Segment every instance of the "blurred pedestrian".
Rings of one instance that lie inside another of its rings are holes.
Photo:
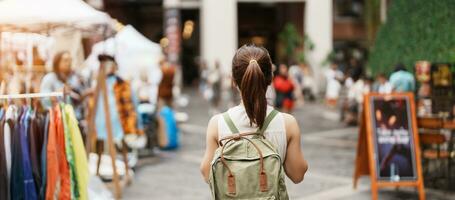
[[[209,122],[207,130],[207,141],[205,154],[201,166],[201,172],[207,182],[209,181],[209,176],[212,177],[211,186],[214,195],[225,195],[233,190],[237,192],[236,195],[240,194],[245,195],[245,199],[256,199],[263,196],[264,194],[257,193],[259,182],[267,184],[266,180],[257,174],[257,162],[254,163],[248,160],[242,160],[241,162],[251,164],[250,167],[242,168],[241,174],[236,174],[229,176],[219,176],[219,173],[210,174],[214,169],[217,162],[211,161],[214,157],[216,149],[219,148],[223,138],[230,137],[237,133],[244,133],[255,132],[260,129],[266,141],[261,137],[255,140],[255,142],[271,142],[273,146],[281,159],[282,163],[268,163],[269,168],[260,173],[269,180],[267,188],[267,192],[272,196],[278,197],[282,195],[288,196],[284,184],[284,180],[278,177],[280,173],[272,173],[271,168],[279,169],[281,165],[286,167],[285,173],[294,183],[298,183],[302,181],[307,170],[308,166],[303,156],[301,148],[300,131],[296,119],[291,115],[284,113],[273,111],[273,107],[267,105],[266,94],[267,86],[270,85],[272,80],[271,61],[270,57],[266,49],[254,46],[242,46],[236,53],[233,58],[232,75],[235,83],[241,92],[242,102],[241,104],[230,109],[223,114],[213,116]],[[221,159],[225,166],[230,165],[229,172],[232,170],[238,171],[241,165],[235,166],[239,162],[231,159],[228,163]],[[223,187],[222,191],[216,193],[216,187],[225,183],[231,183],[234,179],[234,187]],[[263,149],[264,143],[255,147]],[[229,145],[243,144],[235,142]],[[238,150],[230,148],[230,152]],[[237,157],[244,155],[239,153]],[[211,167],[211,163],[216,163],[212,166]],[[278,192],[277,189],[283,189]],[[269,113],[273,113],[272,117]]]
[[[390,79],[390,84],[391,82],[393,92],[414,92],[415,90],[415,82],[414,75],[411,73],[407,71],[406,66],[401,63],[399,63],[395,66],[394,73],[391,74]]]
[[[207,84],[208,72],[209,74],[207,64],[204,60],[201,60],[199,66],[200,75],[199,84],[199,91],[202,96],[207,100],[209,99],[204,95],[207,88]]]
[[[353,81],[352,74],[352,70],[348,70],[347,76],[343,77],[343,81],[341,82],[341,86],[339,98],[338,102],[340,109],[340,121],[344,121],[345,117],[345,116],[349,111],[349,107],[348,92],[354,83]]]
[[[302,69],[304,79],[303,80],[303,85],[302,92],[304,96],[304,98],[308,99],[310,101],[314,101],[315,99],[315,87],[316,87],[314,78],[311,67],[310,67],[308,63],[301,63],[300,65]]]
[[[175,66],[169,64],[166,59],[162,59],[160,62],[160,68],[162,72],[162,78],[159,87],[158,95],[160,100],[164,101],[166,105],[172,106],[173,100],[173,92],[174,80],[174,76],[176,72]]]
[[[381,72],[378,76],[377,74],[376,83],[374,84],[373,91],[376,92],[383,94],[388,94],[392,92],[392,86],[388,81],[386,75],[382,73]]]
[[[372,90],[373,78],[363,76],[360,78],[349,88],[347,100],[347,108],[348,108],[344,117],[344,123],[348,125],[353,125],[357,124],[359,115],[360,112],[361,114],[361,110],[363,103],[363,96],[368,93]]]
[[[215,114],[219,112],[219,105],[221,100],[222,86],[222,77],[220,69],[220,65],[219,61],[216,61],[214,67],[210,69],[208,74],[207,81],[208,88],[211,92],[210,91],[211,95],[207,95],[209,96],[209,100],[211,104],[210,111],[211,114]]]
[[[341,87],[341,85],[340,81],[343,77],[343,73],[338,69],[338,64],[333,62],[330,67],[326,72],[325,74],[327,83],[326,94],[325,96],[327,105],[335,107],[337,104],[338,99]]]
[[[303,94],[304,82],[304,74],[301,65],[293,64],[289,67],[289,77],[293,83],[294,87],[294,97],[297,103],[299,103],[303,104],[304,102]]]
[[[80,77],[76,75],[72,69],[72,58],[71,54],[67,51],[63,51],[58,53],[54,56],[52,72],[49,73],[44,76],[41,82],[40,88],[40,92],[44,93],[55,92],[65,92],[69,98],[71,104],[74,106],[76,114],[76,118],[80,120],[84,118],[84,111],[83,100],[89,95],[93,94],[93,90],[84,86],[84,84]],[[42,98],[41,101],[43,107],[47,109],[52,107],[59,100],[53,97],[51,98]]]
[[[289,77],[288,71],[288,67],[284,64],[280,64],[278,70],[278,75],[275,76],[273,80],[273,86],[275,90],[276,94],[275,105],[276,107],[284,112],[288,113],[292,112],[292,111],[294,104],[294,88],[295,88],[294,84]]]

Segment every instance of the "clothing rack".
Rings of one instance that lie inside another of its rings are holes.
[[[53,97],[64,97],[64,92],[51,92],[49,93],[32,93],[18,94],[0,95],[0,99],[15,99],[32,98],[36,98]]]

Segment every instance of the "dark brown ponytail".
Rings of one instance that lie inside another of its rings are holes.
[[[239,88],[242,96],[242,100],[251,126],[254,124],[259,127],[263,126],[267,110],[267,106],[266,93],[268,85],[270,85],[272,77],[271,68],[271,59],[266,49],[264,48],[251,45],[245,45],[237,51],[233,59],[233,65],[232,70],[234,81]]]

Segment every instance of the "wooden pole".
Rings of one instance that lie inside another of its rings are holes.
[[[93,105],[90,104],[90,101],[88,104],[89,108],[87,116],[88,122],[88,128],[86,138],[86,152],[88,155],[91,151],[91,148],[95,145],[96,135],[96,131],[95,118],[98,104],[100,89],[100,84],[99,84],[97,84],[95,88]],[[99,83],[103,80],[99,79],[102,78],[102,77],[98,75],[97,80],[98,83]],[[99,69],[100,73],[104,73],[104,70]]]
[[[103,106],[105,115],[105,119],[107,132],[108,146],[113,168],[113,179],[115,191],[115,197],[116,199],[120,199],[122,195],[119,179],[117,171],[116,160],[116,151],[113,140],[112,126],[111,121],[109,109],[108,95],[106,85],[106,77],[105,72],[102,67],[101,67],[99,71],[99,76],[101,81],[96,84],[100,85],[103,101]],[[129,169],[124,169],[127,170]]]

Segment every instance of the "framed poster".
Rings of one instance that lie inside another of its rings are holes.
[[[380,96],[371,96],[368,100],[369,106],[371,110],[370,114],[374,151],[375,157],[377,157],[375,164],[377,169],[376,174],[377,179],[383,181],[390,181],[394,182],[402,180],[415,180],[417,179],[414,139],[413,132],[412,119],[410,107],[411,102],[408,96],[404,95],[392,97],[382,95]]]
[[[371,185],[372,199],[376,200],[378,197],[378,189],[386,187],[416,187],[419,193],[419,200],[425,200],[420,153],[420,147],[417,129],[414,95],[411,93],[397,93],[387,94],[371,93],[364,96],[364,101],[360,124],[354,178],[354,188],[356,188],[358,180],[361,176],[366,175],[370,177]]]

